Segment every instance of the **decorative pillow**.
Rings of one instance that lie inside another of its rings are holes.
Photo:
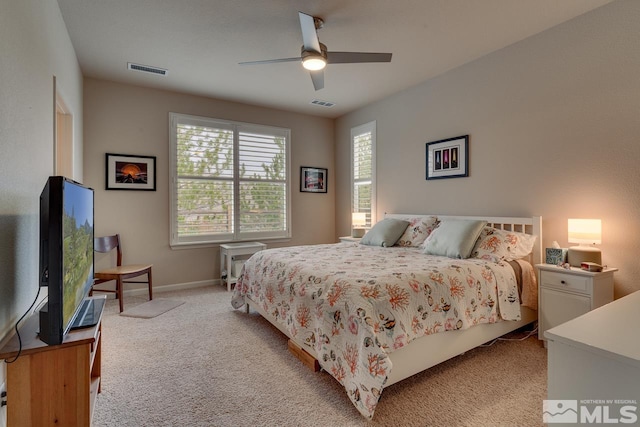
[[[359,244],[374,246],[381,246],[388,247],[393,246],[401,235],[403,234],[409,223],[408,221],[392,218],[386,218],[374,225],[364,236],[361,240]]]
[[[427,217],[416,217],[407,219],[409,223],[403,234],[396,243],[396,245],[406,247],[419,247],[423,244],[425,240],[437,226],[439,222],[437,218],[433,216],[429,216]]]
[[[443,220],[440,224],[429,236],[425,241],[424,246],[424,253],[434,255],[444,256],[452,258],[460,258],[464,259],[468,258],[483,228],[487,225],[487,221],[467,220]]]
[[[536,240],[536,236],[518,232],[497,229],[487,226],[482,231],[472,251],[471,257],[484,259],[496,262],[503,260],[508,261],[525,257],[531,253]]]

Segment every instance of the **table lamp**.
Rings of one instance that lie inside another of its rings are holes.
[[[352,215],[352,237],[356,238],[360,238],[364,236],[365,232],[366,220],[366,213],[362,212],[353,212]]]
[[[591,262],[602,265],[601,250],[592,245],[601,244],[601,219],[568,219],[568,243],[578,243],[580,246],[573,246],[568,249],[568,261],[571,266],[580,267],[582,262]]]

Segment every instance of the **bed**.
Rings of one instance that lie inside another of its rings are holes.
[[[286,335],[297,346],[316,359],[320,366],[342,384],[355,407],[367,418],[372,418],[384,388],[453,357],[537,320],[537,286],[532,264],[541,262],[541,217],[484,217],[396,214],[387,214],[382,222],[401,228],[402,222],[407,224],[401,236],[392,238],[394,245],[369,238],[367,244],[349,242],[268,249],[253,255],[244,265],[232,297],[232,305],[236,308],[254,309]],[[460,224],[465,224],[463,256],[450,248],[449,241],[456,241]],[[474,237],[468,237],[467,224],[472,224]],[[373,237],[377,224],[368,234]]]

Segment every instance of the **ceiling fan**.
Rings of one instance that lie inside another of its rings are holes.
[[[324,74],[323,70],[327,64],[367,63],[382,62],[391,62],[392,53],[354,52],[336,52],[328,51],[326,46],[318,40],[317,30],[323,27],[324,21],[320,18],[299,12],[299,16],[303,39],[303,44],[300,57],[284,58],[258,61],[242,62],[238,64],[243,65],[268,64],[272,63],[301,61],[304,68],[310,71],[311,78],[316,91],[324,88]]]

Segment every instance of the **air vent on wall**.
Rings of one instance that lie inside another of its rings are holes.
[[[130,70],[143,72],[155,74],[164,76],[168,74],[168,70],[155,67],[138,64],[128,62],[128,69]]]
[[[335,104],[335,103],[327,101],[324,101],[315,99],[311,101],[311,104],[329,108],[334,106]]]

